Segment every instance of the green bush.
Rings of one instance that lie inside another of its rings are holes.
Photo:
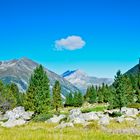
[[[93,111],[96,112],[105,111],[103,110],[108,109],[104,106],[96,106],[98,107],[86,108],[81,110],[82,113],[88,113]]]
[[[120,112],[112,112],[114,113],[108,115],[111,117],[118,117],[122,116],[122,113]]]
[[[134,108],[139,109],[140,107],[140,103],[136,103],[128,105],[129,108]]]
[[[40,115],[36,115],[33,119],[33,121],[38,122],[43,122],[51,118],[52,117],[54,116],[51,114],[38,114]]]

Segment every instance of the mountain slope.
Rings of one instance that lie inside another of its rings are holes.
[[[138,73],[139,69],[139,64],[138,64],[132,68],[125,73],[126,74],[130,75],[130,74],[134,75]]]
[[[5,83],[9,83],[13,82],[17,84],[20,90],[21,91],[25,91],[27,88],[29,81],[31,75],[33,71],[39,64],[27,58],[22,58],[18,60],[17,59],[9,61],[0,61],[0,79]],[[53,72],[45,68],[44,69],[46,72],[50,81],[50,88],[52,88],[56,80],[60,81],[60,82],[62,89],[62,95],[64,95],[64,96],[70,92],[71,91],[77,91],[78,89],[69,82],[60,76]]]
[[[85,92],[87,88],[87,87],[92,85],[97,86],[95,85],[99,86],[103,83],[110,85],[112,84],[113,80],[114,79],[104,78],[100,78],[88,76],[86,73],[80,70],[69,71],[69,70],[65,72],[61,75],[63,77],[74,85],[78,88],[83,92]]]

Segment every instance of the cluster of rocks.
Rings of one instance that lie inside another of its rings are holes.
[[[128,108],[124,107],[120,109],[122,110],[108,110],[104,112],[96,112],[82,113],[80,109],[80,108],[71,110],[69,115],[68,116],[64,115],[56,116],[55,114],[53,117],[46,121],[48,123],[59,123],[59,124],[56,128],[73,127],[74,127],[75,124],[81,124],[85,126],[89,122],[94,121],[98,121],[98,124],[102,126],[106,126],[109,125],[111,120],[115,120],[116,122],[121,123],[124,121],[135,121],[136,125],[140,125],[140,118],[136,116],[140,113],[140,111],[139,110],[132,108]],[[111,114],[114,112],[121,112],[123,115],[119,117],[110,117],[110,113]],[[66,121],[63,121],[64,120]]]
[[[31,118],[34,113],[35,112],[26,112],[24,108],[25,107],[20,107],[22,106],[18,107],[17,107],[10,111],[8,111],[4,114],[0,113],[0,124],[1,126],[10,128],[11,127],[22,125],[28,122]]]
[[[80,108],[74,109],[72,109],[69,113],[69,115],[62,115],[64,114],[58,115],[60,116],[55,115],[51,118],[46,121],[46,123],[56,123],[60,124],[55,128],[57,128],[74,127],[75,124],[81,124],[84,126],[85,126],[91,122],[93,121],[97,121],[99,125],[104,127],[110,124],[110,121],[113,120],[119,123],[121,123],[124,121],[133,121],[136,125],[140,126],[140,117],[137,117],[140,112],[140,110],[132,108],[128,108],[124,107],[120,109],[122,110],[117,109],[113,110],[107,110],[103,112],[96,112],[82,113]],[[3,115],[0,111],[0,124],[1,126],[10,128],[11,127],[22,125],[28,122],[31,118],[34,113],[35,112],[26,112],[24,108],[25,107],[16,107],[16,108],[10,111],[8,111],[4,114]],[[119,117],[110,117],[110,114],[112,114],[115,112],[119,112],[123,115]]]

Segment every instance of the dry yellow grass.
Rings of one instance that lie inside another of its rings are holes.
[[[51,124],[39,123],[30,123],[23,126],[13,128],[9,129],[0,127],[0,140],[140,140],[140,136],[128,135],[111,134],[105,133],[99,130],[98,127],[91,127],[91,125],[89,129],[78,126],[74,128],[66,128],[62,130],[58,129],[54,129],[55,125]]]

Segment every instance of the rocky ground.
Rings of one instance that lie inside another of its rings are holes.
[[[62,114],[58,115],[55,115],[51,118],[45,121],[45,123],[58,124],[55,128],[58,129],[62,129],[68,127],[74,127],[79,124],[83,126],[83,128],[88,128],[88,127],[91,123],[96,122],[99,127],[100,125],[101,130],[108,133],[119,134],[133,134],[140,135],[140,111],[139,109],[129,108],[124,107],[120,109],[122,110],[117,109],[113,110],[108,110],[97,112],[94,111],[86,113],[82,113],[80,108],[71,109],[67,115]],[[11,128],[12,127],[22,125],[28,123],[31,119],[31,118],[34,113],[35,112],[26,112],[24,109],[24,107],[18,107],[10,111],[8,111],[4,114],[0,113],[0,125],[3,127]],[[130,122],[134,125],[128,127],[122,128],[113,129],[108,127],[109,126],[111,122],[113,122],[118,123],[118,127],[120,123],[120,125],[124,122]],[[119,117],[110,117],[110,115],[114,112],[121,112],[122,115]]]

